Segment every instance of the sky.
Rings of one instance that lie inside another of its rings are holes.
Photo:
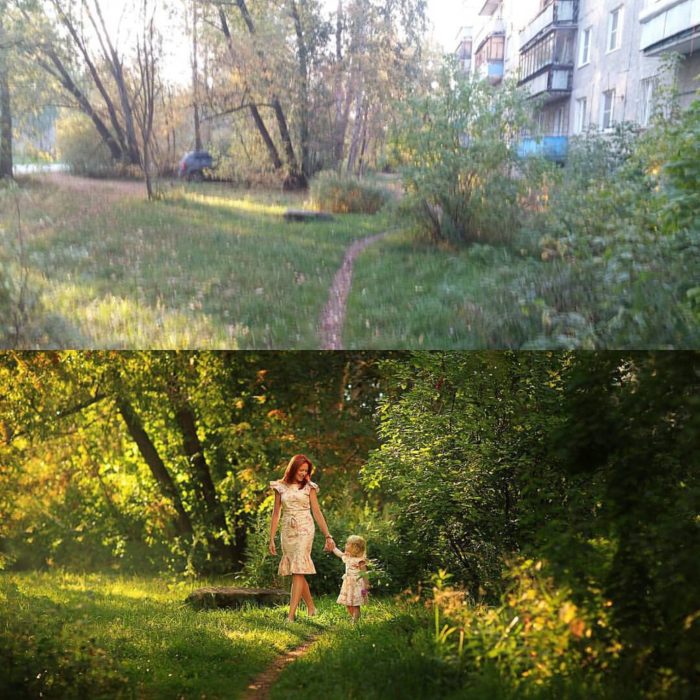
[[[483,0],[428,0],[428,9],[427,13],[429,24],[432,28],[430,34],[435,42],[441,45],[446,52],[454,51],[457,44],[457,36],[461,28],[469,23],[469,12],[476,4],[483,4]],[[109,26],[114,28],[119,27],[119,33],[123,36],[129,33],[130,24],[128,20],[130,14],[124,12],[124,6],[130,4],[129,0],[102,0],[101,4]],[[173,69],[173,74],[180,79],[188,73],[189,54],[178,49],[169,57],[169,63]],[[337,6],[337,0],[324,0],[328,8],[332,10]]]

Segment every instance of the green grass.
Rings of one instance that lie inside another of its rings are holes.
[[[497,345],[502,348],[510,343],[507,329],[501,328],[498,319],[488,318],[493,310],[494,300],[503,293],[503,272],[513,276],[532,267],[533,261],[520,258],[502,248],[479,247],[459,250],[438,247],[417,239],[412,234],[403,231],[392,234],[375,246],[365,251],[356,264],[352,290],[349,298],[344,340],[347,348],[394,349],[477,349]],[[492,327],[500,326],[495,334]]]
[[[306,638],[327,626],[324,613],[310,622],[301,612],[298,624],[284,625],[284,609],[246,609],[197,612],[182,604],[191,586],[180,586],[156,579],[64,574],[0,574],[0,697],[172,698],[236,698],[255,675],[267,667],[277,655],[300,644]],[[322,612],[330,606],[330,601],[318,601]]]
[[[105,203],[84,195],[34,183],[20,194],[32,289],[36,290],[49,313],[46,336],[37,340],[36,346],[66,346],[86,348],[318,348],[317,325],[332,279],[350,242],[383,229],[386,222],[380,217],[349,215],[336,218],[333,222],[286,224],[280,216],[287,205],[300,206],[299,197],[243,193],[212,185],[180,187],[169,190],[165,200],[149,204],[139,198]],[[0,228],[9,247],[16,234],[12,202],[4,196],[0,213]]]

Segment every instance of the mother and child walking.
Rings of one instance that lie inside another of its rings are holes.
[[[283,576],[292,576],[289,614],[287,620],[293,623],[300,600],[304,601],[309,617],[316,616],[316,610],[306,576],[317,573],[310,554],[315,531],[314,519],[325,536],[324,550],[339,557],[345,565],[345,572],[337,602],[346,607],[353,621],[359,620],[362,605],[366,604],[368,592],[366,548],[365,540],[357,535],[348,537],[344,552],[337,547],[320,508],[317,495],[319,488],[310,478],[314,468],[312,462],[305,455],[295,455],[289,462],[281,480],[269,482],[275,498],[271,523],[269,549],[272,555],[277,556],[275,538],[278,527],[281,522],[281,535],[282,555],[277,572]]]

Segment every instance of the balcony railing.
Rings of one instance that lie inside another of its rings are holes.
[[[504,63],[503,59],[488,59],[480,64],[475,71],[477,79],[487,79],[492,84],[497,84],[503,79],[504,71]]]
[[[473,44],[476,53],[491,36],[500,35],[505,36],[506,28],[504,20],[499,17],[493,17],[488,21],[475,33]]]
[[[700,31],[700,0],[667,0],[655,4],[640,14],[641,30],[641,48],[647,56],[655,56],[670,51],[687,54],[699,49]]]
[[[518,155],[520,158],[537,157],[543,157],[552,161],[561,163],[565,162],[568,154],[568,136],[543,136],[541,137],[523,137],[518,144]]]
[[[569,26],[573,25],[577,22],[578,4],[577,0],[554,0],[537,15],[520,33],[520,41],[521,51],[526,49],[533,40],[549,28],[555,26]]]
[[[573,85],[573,67],[552,65],[542,72],[518,83],[528,91],[530,97],[535,97],[543,95],[552,99],[556,99],[571,93]]]

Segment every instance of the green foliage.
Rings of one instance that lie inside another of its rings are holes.
[[[688,152],[694,139],[692,122],[697,109],[692,109],[676,124],[663,120],[640,136],[632,125],[619,125],[613,134],[588,133],[572,142],[569,161],[559,176],[549,182],[547,204],[530,237],[539,239],[539,257],[548,264],[538,269],[535,276],[504,280],[529,321],[527,348],[566,347],[695,347],[697,340],[697,309],[694,305],[694,284],[700,265],[700,227],[691,223],[696,200],[692,174],[693,155],[679,171],[672,168],[672,153]],[[686,191],[673,185],[680,178],[689,183]]]
[[[517,139],[530,120],[530,108],[522,94],[511,83],[494,89],[484,81],[469,80],[455,67],[448,66],[443,69],[432,93],[423,98],[409,102],[407,112],[397,134],[396,148],[403,162],[407,195],[403,210],[414,219],[420,231],[429,234],[434,241],[450,241],[456,243],[508,243],[520,227],[522,218],[522,200],[530,189],[537,189],[541,164],[534,161],[521,164],[517,162]]]
[[[389,362],[390,381],[380,411],[381,445],[364,469],[365,482],[401,503],[405,515],[396,522],[404,547],[419,541],[425,548],[425,558],[416,560],[415,581],[440,568],[451,570],[462,591],[458,610],[472,610],[471,603],[508,604],[497,614],[477,605],[475,625],[487,635],[499,628],[502,634],[517,616],[540,614],[542,636],[514,637],[508,660],[497,662],[502,672],[513,662],[516,676],[525,669],[518,665],[533,650],[553,663],[560,645],[570,638],[557,612],[564,606],[585,624],[569,630],[589,630],[607,646],[593,648],[595,659],[570,657],[571,668],[614,662],[622,683],[629,682],[653,696],[669,692],[683,697],[697,677],[699,578],[697,539],[700,487],[697,451],[692,447],[700,433],[698,402],[698,355],[693,353],[653,354],[505,355],[417,354],[407,363]],[[499,571],[515,550],[549,562],[545,579],[525,568],[515,576],[519,591],[514,602],[503,596]],[[458,655],[459,626],[438,619],[432,637]],[[466,631],[462,654],[466,655],[473,633]],[[478,653],[487,657],[493,638]]]
[[[322,172],[317,175],[311,183],[310,196],[313,205],[323,211],[342,214],[349,213],[375,214],[389,201],[386,191],[377,186],[357,178],[339,175],[334,172]]]
[[[87,117],[77,112],[61,115],[56,126],[56,134],[59,159],[70,167],[73,174],[95,177],[104,177],[114,174],[115,166],[108,148],[95,134],[94,127]]]
[[[468,603],[464,592],[446,584],[445,571],[435,577],[432,600],[436,628],[435,641],[436,650],[446,661],[461,667],[463,674],[477,676],[489,670],[499,676],[505,685],[528,696],[554,682],[567,697],[566,688],[580,685],[596,696],[601,695],[607,677],[614,670],[622,648],[610,632],[609,609],[605,601],[595,612],[582,609],[572,600],[572,592],[565,587],[558,587],[548,574],[542,561],[523,560],[512,563],[508,574],[507,588],[497,606],[473,605]]]

